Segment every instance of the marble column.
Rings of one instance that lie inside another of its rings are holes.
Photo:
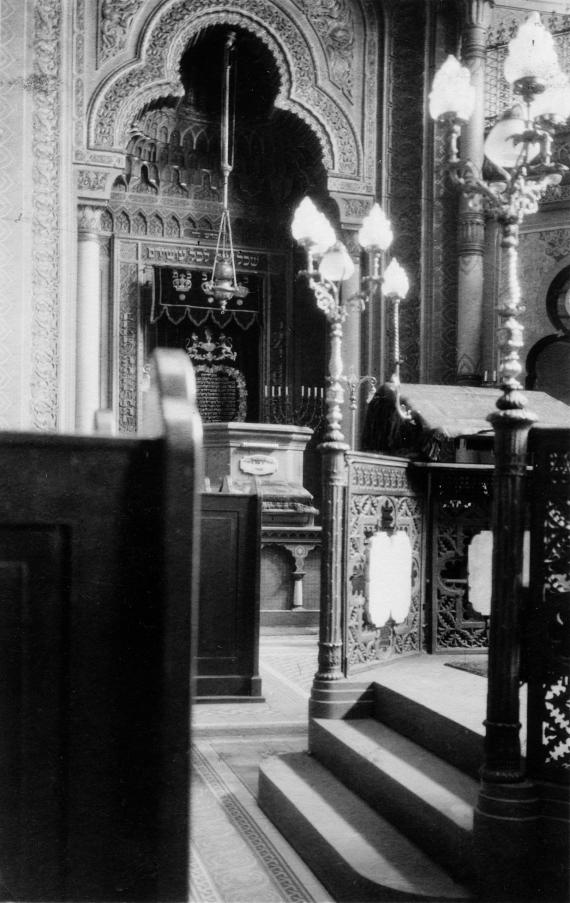
[[[459,204],[458,231],[458,304],[457,383],[465,385],[479,385],[482,378],[481,367],[483,328],[483,259],[485,240],[485,226],[484,215],[478,198],[469,199],[462,195]],[[475,109],[469,121],[462,127],[460,152],[463,161],[470,160],[481,172],[484,158],[484,125],[485,55],[487,32],[492,4],[491,0],[462,0],[463,22],[462,62],[470,70],[472,83],[476,90]]]
[[[101,320],[100,299],[101,293],[99,228],[100,224],[100,208],[82,205],[78,211],[78,248],[77,303],[76,366],[76,431],[83,433],[93,433],[95,413],[101,407],[100,390]]]

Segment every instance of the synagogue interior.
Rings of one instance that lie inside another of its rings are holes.
[[[570,889],[570,2],[557,0],[6,0],[0,6],[0,274],[0,774],[0,899],[14,903],[399,903],[403,901],[563,901]]]

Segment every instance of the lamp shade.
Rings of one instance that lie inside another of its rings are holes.
[[[360,246],[369,252],[384,251],[389,247],[393,239],[393,234],[390,222],[378,202],[374,204],[370,211],[363,221],[362,226],[358,234],[358,239]]]
[[[355,270],[354,264],[345,246],[342,242],[337,242],[325,252],[319,264],[319,272],[323,279],[329,282],[336,283],[349,279],[353,274]]]
[[[568,80],[565,76],[558,83],[548,88],[534,99],[531,106],[531,114],[534,119],[543,118],[552,120],[559,123],[566,121],[570,118],[570,87]]]
[[[394,296],[404,300],[409,290],[409,281],[405,271],[396,258],[393,258],[383,274],[382,293],[387,296]]]
[[[497,122],[490,131],[485,141],[484,148],[485,156],[494,164],[502,169],[511,169],[531,161],[541,153],[541,145],[536,142],[520,141],[521,136],[527,131],[527,124],[516,112],[514,116],[508,114]]]
[[[435,75],[429,98],[430,115],[436,120],[452,117],[466,122],[471,117],[475,102],[475,90],[471,82],[470,73],[468,69],[462,66],[455,56],[449,55]]]
[[[519,28],[514,38],[509,42],[507,55],[504,66],[504,73],[506,80],[516,88],[517,83],[531,82],[536,84],[535,91],[544,90],[544,85],[554,80],[561,72],[552,34],[548,30],[541,22],[540,15],[534,11]]]
[[[315,205],[309,197],[305,197],[300,203],[295,211],[291,226],[292,235],[295,240],[313,254],[320,256],[336,242],[336,236],[332,227],[326,217]]]

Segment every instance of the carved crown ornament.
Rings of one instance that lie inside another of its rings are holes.
[[[332,4],[318,4],[320,13],[313,23],[311,12],[306,12],[306,21],[291,0],[249,0],[246,12],[240,3],[228,4],[218,0],[177,0],[158,7],[142,26],[136,42],[137,56],[105,78],[92,96],[88,116],[88,145],[90,150],[116,152],[125,148],[129,138],[129,128],[139,111],[150,102],[166,96],[182,96],[183,90],[179,75],[180,60],[191,39],[205,28],[219,24],[240,27],[257,36],[271,52],[279,74],[279,88],[274,106],[292,113],[308,125],[320,142],[324,167],[338,179],[350,179],[357,194],[364,180],[363,165],[364,158],[362,133],[366,122],[374,119],[376,97],[359,87],[358,97],[354,87],[352,55],[348,51],[352,45],[354,25],[351,9],[357,10],[361,28],[364,19],[367,42],[377,41],[377,31],[372,27],[373,5],[369,1],[337,0]],[[339,6],[343,28],[332,26],[334,7]],[[122,31],[134,20],[125,8],[121,23]],[[106,54],[114,46],[107,33]],[[123,32],[115,44],[125,46]],[[106,17],[106,28],[108,33],[110,19]],[[359,122],[363,102],[364,112]]]

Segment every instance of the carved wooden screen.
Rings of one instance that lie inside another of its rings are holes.
[[[557,784],[570,783],[570,476],[570,429],[534,428],[529,437],[534,459],[533,480],[531,498],[531,527],[530,619],[527,639],[528,649],[528,759],[531,775]]]
[[[349,673],[394,657],[419,652],[424,648],[423,625],[425,506],[421,472],[418,485],[412,481],[409,461],[372,454],[355,453],[348,455],[346,586],[345,644],[347,667]],[[368,556],[372,537],[382,532],[394,537],[400,530],[408,537],[411,550],[410,583],[410,605],[406,616],[398,623],[391,616],[383,623],[374,623],[371,618],[367,593]]]
[[[429,474],[429,543],[430,547],[429,562],[431,622],[429,643],[431,652],[442,652],[460,649],[480,651],[487,647],[487,619],[474,609],[469,596],[468,573],[468,549],[475,536],[491,529],[492,468],[486,466],[444,465],[430,464],[425,466]]]

